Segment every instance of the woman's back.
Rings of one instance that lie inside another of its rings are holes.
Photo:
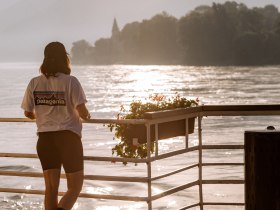
[[[29,84],[28,89],[33,97],[34,104],[34,108],[36,115],[37,120],[36,121],[38,128],[38,132],[56,131],[63,130],[70,130],[81,136],[81,131],[82,127],[80,118],[77,112],[76,107],[78,105],[86,102],[85,95],[78,80],[73,76],[62,73],[58,73],[54,76],[46,77],[45,75],[41,75],[32,79]]]

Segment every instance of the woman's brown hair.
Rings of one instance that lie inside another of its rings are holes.
[[[71,72],[70,63],[69,57],[68,59],[68,54],[63,44],[59,42],[51,42],[45,47],[44,54],[44,59],[42,64],[40,68],[40,72],[46,76],[47,78],[50,76],[56,76],[56,73],[60,72],[61,73],[68,74],[68,76]]]

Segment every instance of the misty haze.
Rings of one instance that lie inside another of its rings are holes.
[[[55,189],[50,193],[53,200],[51,210],[69,209],[78,210],[169,210],[187,209],[228,210],[244,210],[249,201],[265,204],[264,210],[278,209],[280,192],[278,164],[280,160],[279,130],[280,126],[280,0],[239,0],[233,1],[213,0],[0,0],[0,134],[0,210],[43,210],[47,206],[44,197],[51,188],[47,183],[55,183]],[[251,173],[245,165],[249,162],[254,167],[253,156],[245,152],[257,150],[250,148],[246,150],[245,132],[250,130],[277,135],[277,148],[266,139],[266,147],[260,144],[259,154],[264,163],[258,172]],[[46,171],[38,158],[37,142],[40,132],[37,126],[40,122],[46,127],[44,144],[40,145],[41,154],[46,153],[48,158],[44,163],[55,163],[55,167],[51,166]],[[69,188],[71,200],[67,208],[57,195],[57,190],[64,196]],[[253,175],[270,174],[271,169],[275,169],[274,177],[254,182]],[[260,199],[250,199],[247,189],[250,193],[262,192]],[[59,144],[63,150],[50,149],[50,141]],[[275,155],[274,165],[263,156]],[[65,169],[60,166],[65,159],[68,163]],[[68,123],[74,115],[76,124]],[[277,193],[267,193],[267,188],[273,189]],[[265,190],[254,189],[261,184]],[[66,147],[76,151],[64,152]],[[247,180],[251,180],[253,184],[249,188]],[[79,142],[79,146],[72,146],[73,142]],[[57,132],[63,134],[56,139]],[[73,180],[67,184],[67,177]]]
[[[184,16],[192,10],[201,5],[205,5],[212,6],[212,1],[198,0],[177,0],[173,1],[165,0],[142,1],[132,0],[120,0],[116,1],[108,0],[85,0],[81,2],[73,0],[51,0],[47,1],[25,0],[11,0],[9,1],[1,1],[0,12],[0,61],[8,62],[9,61],[41,61],[42,57],[42,50],[47,43],[55,40],[63,42],[69,52],[72,47],[72,43],[81,40],[86,40],[92,47],[99,38],[111,38],[111,31],[114,18],[117,19],[120,30],[122,30],[126,24],[131,23],[136,21],[141,22],[145,19],[150,19],[154,16],[163,12],[178,19]],[[245,1],[236,1],[245,3],[249,8],[255,6],[262,7],[268,4],[278,5],[279,1],[258,1],[247,0]],[[218,3],[223,1],[215,1]]]

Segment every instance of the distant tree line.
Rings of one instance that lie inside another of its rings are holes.
[[[249,8],[245,5],[234,2],[226,2],[222,4],[215,3],[211,6],[200,6],[179,19],[169,15],[164,12],[155,16],[148,20],[126,24],[122,30],[119,30],[115,20],[114,23],[111,37],[98,39],[93,46],[88,42],[83,40],[75,42],[71,50],[72,61],[77,64],[162,64],[169,65],[173,64],[188,65],[261,65],[280,64],[280,15],[278,9],[272,5],[268,5],[262,8]]]

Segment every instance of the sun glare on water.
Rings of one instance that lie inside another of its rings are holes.
[[[130,205],[114,206],[107,206],[97,207],[96,210],[122,210],[124,209],[129,210],[142,209],[144,205],[145,204],[137,203],[135,204]]]
[[[190,88],[189,86],[197,79],[196,75],[192,75],[188,74],[188,76],[183,74],[179,76],[175,73],[180,70],[181,66],[159,66],[156,65],[152,66],[137,66],[125,67],[127,68],[131,68],[130,74],[128,76],[127,80],[129,81],[127,84],[128,88],[133,90],[134,95],[136,92],[138,97],[143,99],[152,94],[158,93],[161,94],[168,95],[172,94],[172,92],[183,89]],[[185,80],[187,82],[181,82]]]
[[[144,93],[147,91],[151,91],[152,90],[156,92],[160,92],[164,90],[163,89],[167,88],[165,84],[163,87],[162,83],[163,84],[162,82],[168,79],[168,76],[160,71],[157,70],[159,69],[152,71],[145,71],[146,68],[149,68],[147,67],[141,67],[140,71],[136,71],[131,73],[129,77],[129,79],[133,81],[133,83],[131,83],[133,89],[135,89],[135,91],[140,91]]]

